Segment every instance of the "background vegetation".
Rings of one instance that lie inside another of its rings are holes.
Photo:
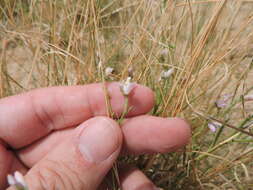
[[[253,189],[253,177],[252,100],[251,95],[253,87],[253,0],[248,0],[70,0],[0,0],[0,97],[16,94],[34,88],[58,85],[72,85],[103,81],[117,81],[125,79],[130,73],[135,81],[150,87],[156,92],[156,105],[151,114],[167,117],[179,116],[185,118],[192,125],[192,139],[190,144],[181,152],[163,155],[123,158],[124,162],[136,163],[162,189]],[[103,69],[111,67],[115,70],[111,75],[102,77],[98,68],[101,64]],[[169,77],[159,80],[161,72],[174,68],[174,72]],[[213,120],[221,124],[214,133],[208,127]]]

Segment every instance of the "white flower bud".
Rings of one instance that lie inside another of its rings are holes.
[[[107,76],[111,75],[114,70],[114,68],[110,67],[106,67],[105,72],[105,76]]]
[[[7,180],[10,186],[11,185],[15,185],[16,183],[16,182],[15,178],[11,175],[7,175]]]
[[[120,88],[123,94],[123,95],[128,96],[130,93],[134,88],[136,84],[131,82],[131,77],[128,77],[124,82],[120,84]]]
[[[211,122],[210,123],[209,121],[208,126],[211,131],[212,132],[216,132],[217,128],[221,127],[223,125],[221,123],[214,121]]]
[[[14,174],[14,177],[18,183],[20,183],[23,187],[27,187],[24,177],[20,172],[16,171]]]
[[[166,71],[162,71],[159,78],[159,82],[161,79],[165,79],[170,77],[174,72],[174,68],[172,68]]]
[[[18,187],[20,190],[20,188],[23,189],[28,189],[28,187],[25,181],[24,177],[20,172],[16,171],[14,174],[14,176],[10,175],[7,175],[7,180],[9,184],[9,185]]]

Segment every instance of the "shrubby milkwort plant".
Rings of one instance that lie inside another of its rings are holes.
[[[125,98],[124,109],[122,116],[117,116],[119,124],[131,108],[128,104],[128,97],[137,82],[151,88],[155,94],[155,105],[149,114],[164,117],[181,117],[187,120],[192,126],[192,136],[190,144],[183,150],[175,153],[161,154],[150,156],[146,155],[122,157],[118,162],[136,165],[160,188],[177,190],[214,189],[253,189],[253,154],[252,141],[253,106],[252,102],[253,84],[253,14],[253,2],[249,0],[208,0],[204,1],[190,0],[120,0],[114,1],[108,0],[34,1],[2,0],[0,4],[0,63],[0,97],[17,94],[34,88],[61,85],[81,85],[101,81],[104,85],[104,91],[107,108],[107,116],[116,118],[110,107],[110,99],[106,87],[107,82],[116,81],[121,81],[121,91]],[[117,162],[113,170],[112,190],[118,189]],[[16,183],[15,176],[9,180],[12,184]]]

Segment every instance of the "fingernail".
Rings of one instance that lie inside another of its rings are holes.
[[[117,149],[120,145],[118,129],[116,127],[114,123],[108,119],[103,117],[99,117],[91,119],[84,124],[87,125],[82,132],[79,139],[79,149],[83,156],[85,160],[98,163],[103,161],[110,157]]]

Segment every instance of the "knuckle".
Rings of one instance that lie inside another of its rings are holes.
[[[47,105],[43,104],[39,101],[38,100],[38,95],[36,95],[40,92],[35,90],[34,93],[28,93],[29,97],[30,97],[31,109],[33,111],[35,119],[36,119],[41,126],[49,132],[59,127],[60,126],[65,126],[66,123],[64,113],[60,104],[59,103],[57,98],[55,94],[52,94],[48,100],[49,104],[54,106],[49,108]]]
[[[27,95],[31,96],[30,97],[31,107],[33,114],[34,112],[34,117],[39,124],[48,132],[49,132],[55,128],[53,118],[52,118],[50,113],[48,113],[47,109],[42,105],[38,103],[38,102],[36,97],[37,96],[31,93]]]
[[[87,187],[85,183],[81,180],[80,174],[79,174],[70,167],[69,168],[69,164],[62,162],[49,160],[45,160],[45,162],[37,169],[33,175],[37,180],[35,180],[36,182],[35,186],[38,187],[34,189],[46,190],[50,189],[51,190],[57,190],[59,189],[64,190],[64,189],[68,190],[72,190],[87,189],[84,187]]]

